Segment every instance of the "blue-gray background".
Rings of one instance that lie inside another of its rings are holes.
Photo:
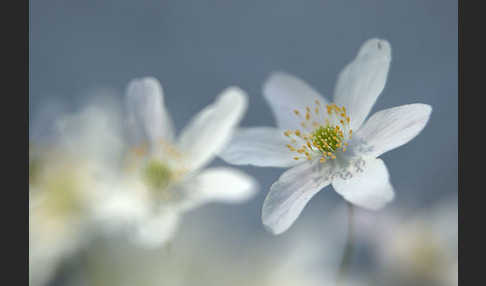
[[[219,92],[229,85],[237,85],[249,93],[250,105],[242,126],[275,125],[269,107],[262,98],[261,86],[271,71],[282,70],[296,75],[308,82],[324,95],[330,97],[339,71],[352,59],[363,42],[372,37],[386,38],[391,44],[393,58],[387,84],[372,112],[407,103],[421,102],[434,106],[430,122],[421,134],[407,145],[382,156],[388,166],[397,195],[394,204],[416,207],[424,207],[446,195],[456,193],[458,188],[457,133],[458,123],[457,56],[458,36],[457,1],[449,0],[381,1],[377,0],[357,1],[200,1],[164,1],[90,0],[80,1],[46,0],[30,2],[29,64],[30,110],[34,110],[49,98],[62,98],[66,101],[80,102],[87,90],[99,87],[110,87],[122,94],[128,81],[135,77],[154,76],[162,82],[165,92],[167,105],[179,130],[185,125],[193,114],[212,101]],[[282,173],[281,169],[243,167],[261,182],[261,192],[254,200],[240,207],[216,204],[205,207],[201,212],[223,213],[235,228],[226,232],[246,233],[250,236],[263,231],[260,221],[260,208],[269,186]],[[302,216],[310,215],[320,209],[324,200],[342,204],[342,200],[329,188],[312,199]]]

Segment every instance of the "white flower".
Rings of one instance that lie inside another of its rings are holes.
[[[247,108],[247,97],[242,90],[235,87],[226,89],[214,102],[197,114],[176,139],[174,128],[168,112],[165,108],[162,87],[155,78],[144,78],[131,81],[127,89],[128,124],[131,137],[135,142],[129,153],[128,166],[123,175],[121,183],[121,191],[114,192],[112,202],[107,205],[106,213],[111,215],[119,209],[127,220],[137,220],[134,235],[136,240],[145,246],[152,247],[159,246],[171,238],[178,224],[180,214],[207,202],[216,201],[235,203],[249,199],[255,192],[256,183],[247,175],[234,169],[221,167],[205,168],[228,141]]]
[[[245,232],[244,228],[235,227],[235,233],[228,235],[221,235],[221,231],[231,226],[232,222],[223,216],[215,216],[206,212],[194,218],[191,225],[184,225],[176,235],[177,239],[172,242],[169,248],[151,249],[142,249],[122,240],[114,239],[99,240],[86,249],[82,265],[75,270],[79,274],[72,276],[74,282],[66,285],[102,285],[106,286],[143,285],[209,285],[213,286],[226,285],[299,286],[335,285],[338,264],[343,250],[335,245],[343,244],[344,231],[340,231],[339,222],[346,208],[329,206],[325,222],[338,230],[331,233],[315,228],[313,217],[304,221],[299,226],[303,231],[295,232],[286,239],[276,242],[266,234],[246,232],[247,237],[241,239],[239,232]],[[364,276],[351,273],[344,285],[370,285]]]
[[[378,269],[377,274],[381,285],[395,285],[394,281],[400,281],[400,285],[458,285],[458,212],[457,195],[455,194],[418,211],[414,210],[413,214],[404,209],[388,211],[376,218],[372,213],[361,213],[356,217],[359,222],[357,235],[364,241],[369,242],[376,257]]]
[[[282,73],[274,73],[264,85],[263,93],[272,108],[279,128],[261,127],[241,129],[221,156],[226,161],[233,164],[250,164],[258,166],[285,167],[293,167],[281,175],[277,182],[272,185],[269,193],[264,202],[262,213],[263,222],[275,235],[284,232],[294,222],[310,199],[323,188],[331,184],[336,192],[353,204],[369,209],[379,209],[392,200],[394,193],[386,166],[379,156],[410,141],[424,128],[430,116],[431,106],[424,104],[410,104],[379,111],[364,122],[377,98],[384,88],[391,60],[391,49],[388,41],[377,39],[370,39],[363,44],[356,57],[339,75],[334,95],[334,103],[330,103],[304,82],[292,76]]]
[[[102,201],[102,178],[106,177],[112,168],[114,159],[111,155],[120,151],[114,151],[121,146],[121,142],[112,127],[105,112],[91,106],[79,113],[61,118],[56,121],[56,130],[58,135],[46,146],[34,143],[30,146],[29,163],[29,256],[30,280],[33,285],[42,285],[51,277],[60,261],[74,252],[85,242],[90,238],[94,210]]]

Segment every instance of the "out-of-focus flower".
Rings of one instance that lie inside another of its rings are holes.
[[[329,232],[317,230],[314,225],[305,220],[299,226],[302,231],[292,233],[284,239],[277,242],[264,233],[256,233],[246,240],[232,239],[218,231],[211,230],[214,221],[223,224],[215,229],[226,229],[224,218],[198,214],[191,219],[193,224],[182,226],[169,247],[157,249],[143,249],[118,239],[100,240],[85,252],[82,267],[76,267],[77,272],[68,285],[116,286],[135,285],[161,285],[180,286],[184,285],[217,286],[221,285],[302,286],[335,285],[337,265],[341,255],[341,250],[335,243],[343,243],[341,231]],[[338,211],[325,218],[325,224],[339,229],[340,219],[346,209],[337,207]],[[344,285],[369,285],[359,276],[351,274]]]
[[[79,113],[61,118],[56,121],[56,135],[47,145],[31,143],[29,153],[29,258],[30,280],[33,285],[43,285],[55,271],[58,263],[78,249],[81,244],[90,238],[94,209],[102,202],[103,194],[102,188],[104,179],[109,177],[116,160],[113,155],[120,154],[121,141],[106,112],[94,107],[89,107]]]
[[[434,205],[415,213],[412,217],[404,215],[402,211],[395,211],[386,215],[380,221],[363,212],[357,219],[361,221],[359,235],[371,242],[378,262],[377,281],[383,281],[378,285],[436,285],[447,286],[458,285],[458,221],[457,196],[444,199]]]
[[[226,161],[233,164],[250,164],[258,166],[285,167],[292,167],[281,175],[277,182],[272,185],[263,205],[262,216],[263,224],[275,234],[279,234],[288,229],[297,218],[309,200],[323,188],[331,184],[336,192],[351,203],[369,209],[379,209],[392,200],[394,193],[386,166],[379,156],[408,142],[420,133],[430,117],[431,107],[425,104],[410,104],[383,110],[376,113],[364,122],[377,98],[384,88],[391,60],[391,48],[387,41],[379,39],[370,39],[363,44],[356,57],[339,75],[334,96],[334,103],[330,103],[312,88],[302,81],[292,76],[282,73],[274,73],[264,85],[263,92],[271,107],[276,118],[278,128],[262,127],[240,129],[221,156]]]
[[[252,178],[241,172],[230,168],[204,168],[226,144],[247,108],[247,97],[242,90],[235,87],[226,89],[214,102],[198,113],[176,139],[172,122],[168,112],[165,108],[162,87],[155,78],[134,79],[128,86],[126,100],[128,111],[128,130],[133,144],[127,156],[127,165],[120,179],[119,186],[113,194],[112,202],[105,205],[105,216],[113,216],[126,222],[135,240],[148,247],[160,246],[172,236],[178,224],[179,215],[202,204],[213,201],[236,203],[249,199],[256,191],[256,183]]]

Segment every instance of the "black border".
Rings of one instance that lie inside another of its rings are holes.
[[[462,44],[463,36],[463,1],[458,0],[458,5],[458,166],[458,238],[458,283],[465,285],[465,276],[463,272],[464,268],[463,257],[462,253],[464,253],[464,245],[460,240],[464,233],[464,202],[461,190],[461,186],[463,186],[463,172],[464,160],[462,151],[463,145],[463,97],[464,93],[463,78],[463,48]]]
[[[29,227],[28,145],[29,137],[29,0],[8,2],[4,10],[4,14],[2,27],[4,31],[2,41],[4,63],[8,66],[3,66],[4,74],[3,78],[1,122],[3,126],[2,137],[3,148],[2,173],[2,206],[0,214],[2,221],[3,255],[2,259],[4,263],[3,270],[2,284],[9,285],[29,285],[29,243],[28,239]]]

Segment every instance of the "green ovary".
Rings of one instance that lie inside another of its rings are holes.
[[[149,186],[155,189],[163,189],[167,187],[172,177],[172,174],[168,166],[158,161],[151,161],[146,165],[144,172],[144,176],[146,181]]]
[[[342,147],[344,139],[340,130],[336,128],[333,128],[329,125],[325,126],[321,126],[314,130],[312,134],[312,144],[316,147],[322,152],[329,152],[334,153],[338,148]]]

